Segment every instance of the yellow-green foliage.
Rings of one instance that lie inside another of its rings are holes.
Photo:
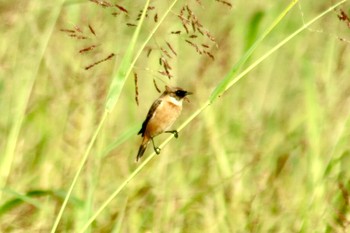
[[[101,7],[102,1],[0,1],[0,42],[0,232],[269,232],[350,232],[350,171],[350,64],[350,22],[338,20],[339,12],[350,15],[348,2],[344,1],[334,10],[331,2],[283,1],[232,1],[232,8],[227,5],[228,1],[150,1],[150,5],[155,7],[137,21],[136,19],[148,1],[113,1],[127,10],[127,14],[116,7]],[[174,128],[181,129],[178,140],[163,134],[156,138],[156,143],[162,146],[161,154],[156,157],[150,146],[140,164],[134,163],[141,137],[136,135],[153,100],[159,96],[154,85],[154,80],[162,91],[166,84],[180,86],[195,93],[185,105],[183,113]],[[186,4],[209,33],[203,36],[197,31],[187,36],[178,14]],[[171,79],[159,73],[161,48],[166,49],[173,58],[165,57],[171,66]],[[215,59],[206,54],[199,54],[194,46],[185,41],[193,34],[199,36],[190,40],[202,49],[204,44],[210,46],[207,50]],[[112,53],[116,56],[87,70],[87,66],[106,57]],[[76,35],[90,37],[87,39],[78,39],[62,29],[75,30]],[[135,100],[134,72],[137,76],[138,106]],[[97,46],[84,53],[78,51],[93,45]],[[166,46],[171,45],[177,56]],[[170,33],[182,30],[181,34]],[[89,28],[90,24],[96,35]]]

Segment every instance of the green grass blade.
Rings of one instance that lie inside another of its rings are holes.
[[[7,189],[2,190],[2,191],[10,194],[16,197],[14,198],[9,200],[2,205],[0,207],[0,218],[3,214],[4,215],[13,209],[21,205],[22,204],[29,204],[38,209],[42,208],[42,204],[41,204],[40,200],[36,200],[33,198],[39,198],[45,196],[50,196],[60,201],[63,201],[66,195],[65,191],[59,190],[33,190],[29,191],[24,194],[21,194],[13,190]],[[83,202],[82,200],[77,198],[78,197],[73,197],[69,200],[71,204],[78,207],[82,207],[83,206]]]
[[[249,24],[247,28],[247,33],[245,37],[245,47],[244,51],[245,51],[249,50],[257,39],[259,35],[259,31],[262,20],[265,14],[263,11],[259,11],[255,13],[251,19]]]
[[[113,79],[108,93],[106,105],[106,110],[109,112],[113,109],[115,105],[118,100],[123,87],[132,68],[132,60],[135,48],[140,31],[149,5],[150,0],[147,0],[140,19],[129,45],[118,69]]]
[[[33,197],[38,196],[43,193],[45,193],[45,191],[39,190],[28,192],[26,194],[22,194],[14,190],[7,188],[4,189],[0,191],[5,192],[15,197],[15,198],[12,199],[6,202],[2,205],[0,207],[0,216],[7,213],[7,212],[23,203],[26,203],[31,205],[36,208],[41,208],[41,203],[33,198]]]
[[[233,78],[247,61],[249,58],[264,39],[280,22],[294,6],[298,1],[299,0],[293,0],[288,6],[273,22],[264,32],[259,38],[250,48],[243,56],[225,77],[214,90],[211,95],[209,99],[211,103],[218,97],[224,93],[231,85],[230,84]]]

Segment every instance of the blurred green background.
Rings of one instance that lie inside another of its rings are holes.
[[[350,143],[350,68],[349,63],[350,29],[347,23],[338,19],[340,9],[349,15],[349,2],[322,18],[279,50],[258,66],[197,117],[144,168],[94,221],[88,232],[350,232]],[[128,15],[115,8],[104,8],[91,1],[15,1],[0,1],[0,107],[0,159],[1,165],[0,232],[49,232],[57,215],[83,155],[101,117],[112,75],[121,60],[135,28],[126,23],[137,24],[136,18],[143,6],[143,1],[117,1],[128,10]],[[141,138],[136,135],[151,104],[159,95],[154,86],[154,79],[160,89],[164,91],[164,85],[177,85],[195,93],[185,105],[182,115],[174,127],[178,126],[206,100],[212,91],[239,59],[289,3],[285,1],[232,1],[232,8],[217,1],[194,1],[179,1],[149,43],[133,69],[133,73],[137,73],[139,106],[135,102],[134,76],[130,75],[115,108],[108,117],[98,137],[58,227],[58,232],[77,232],[94,212],[139,165],[134,162]],[[313,2],[301,1],[263,42],[247,63],[252,63],[275,45],[318,14],[331,6],[329,2]],[[208,29],[219,45],[197,32],[187,35],[177,15],[187,4],[204,27]],[[150,10],[136,47],[140,45],[154,26],[155,13],[159,18],[171,2],[158,0],[150,3],[156,9]],[[178,54],[168,59],[174,76],[171,80],[159,73],[161,48],[167,48],[167,41]],[[206,44],[214,60],[204,54],[199,55],[186,39],[199,45]],[[76,30],[78,26],[89,39],[76,39],[60,29]],[[117,56],[88,70],[83,68],[112,54]],[[92,51],[80,54],[79,50],[97,44]],[[159,145],[167,136],[161,135],[155,139]],[[151,146],[146,152],[145,158],[152,152]],[[96,36],[89,31],[89,25],[94,29]],[[180,30],[181,34],[170,33]]]

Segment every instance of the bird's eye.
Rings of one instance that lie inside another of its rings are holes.
[[[176,96],[181,97],[185,97],[186,93],[187,92],[182,90],[178,90],[175,92]]]

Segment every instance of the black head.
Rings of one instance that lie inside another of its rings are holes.
[[[188,95],[192,94],[192,93],[182,89],[183,88],[175,87],[170,87],[166,86],[166,90],[165,93],[170,95],[176,98],[177,99],[182,99],[186,97]]]
[[[190,95],[188,94],[190,93],[184,90],[179,90],[181,89],[175,91],[175,95],[180,98],[184,98],[186,95]]]

